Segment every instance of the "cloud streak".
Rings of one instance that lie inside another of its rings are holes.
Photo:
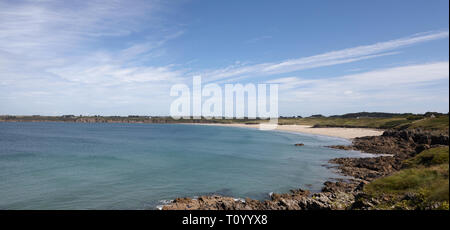
[[[354,62],[394,54],[396,53],[391,51],[412,45],[425,42],[439,39],[448,38],[450,32],[446,31],[440,31],[438,32],[431,32],[416,34],[408,37],[362,46],[355,47],[336,51],[333,51],[317,55],[295,59],[287,60],[275,63],[265,63],[253,65],[236,67],[232,66],[225,68],[204,73],[204,74],[208,79],[208,81],[214,81],[228,79],[242,75],[248,76],[258,76],[279,74],[293,72],[301,70],[335,65]]]
[[[0,2],[0,49],[13,53],[45,52],[50,48],[54,52],[60,49],[72,48],[81,42],[88,41],[94,41],[101,37],[107,37],[122,36],[137,32],[135,29],[137,25],[141,26],[147,20],[152,18],[159,6],[153,1],[107,1],[101,0],[64,2],[48,0],[49,1],[24,1],[19,0],[14,2],[4,1]]]
[[[378,108],[382,108],[391,107],[397,111],[412,112],[425,112],[427,107],[432,109],[435,104],[448,104],[449,61],[395,67],[331,78],[323,79],[305,79],[298,77],[288,77],[271,80],[267,83],[280,83],[280,101],[288,106],[298,108],[298,113],[303,114],[300,108],[308,108],[320,105],[315,110],[330,114],[337,113],[336,111],[348,112],[361,110],[361,106],[368,111],[374,111]],[[410,103],[416,103],[416,111],[407,111],[410,107]],[[426,87],[431,85],[436,87]]]

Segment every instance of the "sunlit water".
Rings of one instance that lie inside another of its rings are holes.
[[[194,125],[157,124],[47,123],[0,123],[0,209],[153,209],[163,201],[179,197],[213,194],[260,199],[265,199],[270,192],[286,192],[293,188],[320,189],[324,181],[340,176],[324,166],[329,159],[337,157],[358,156],[359,153],[331,149],[324,146],[336,144],[349,144],[347,140],[317,136],[251,129]],[[305,143],[302,147],[294,146],[295,143]]]

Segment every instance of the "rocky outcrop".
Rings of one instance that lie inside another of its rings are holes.
[[[356,138],[352,141],[352,145],[346,146],[341,145],[327,146],[332,148],[346,150],[354,150],[376,154],[391,154],[403,158],[408,158],[417,153],[436,145],[449,145],[449,137],[448,132],[436,131],[425,131],[418,129],[414,130],[387,130],[380,136],[373,136]]]
[[[225,197],[216,195],[208,196],[202,196],[196,199],[186,198],[177,198],[170,204],[163,207],[162,210],[195,210],[199,209],[204,210],[321,210],[344,209],[348,207],[354,202],[355,194],[351,191],[345,193],[345,189],[349,189],[349,185],[342,182],[338,185],[333,182],[326,182],[325,187],[330,186],[332,187],[320,193],[316,193],[311,195],[309,191],[302,190],[300,189],[291,191],[290,193],[280,194],[275,193],[271,195],[271,199],[263,201],[248,199],[237,199],[229,197]],[[344,185],[345,188],[339,189],[340,185]],[[353,189],[357,188],[356,184]]]
[[[387,137],[393,137],[411,142],[413,142],[420,145],[420,144],[433,145],[449,145],[449,137],[448,132],[436,131],[425,131],[420,129],[417,129],[413,130],[399,130],[401,131],[393,130],[388,130],[384,132],[382,136]]]
[[[330,146],[328,147],[345,150],[355,150],[368,153],[377,154],[388,154],[392,156],[384,156],[369,158],[338,158],[330,160],[330,163],[337,164],[336,168],[344,175],[351,176],[363,180],[370,181],[378,177],[385,176],[402,168],[402,163],[404,160],[414,156],[424,150],[441,145],[448,145],[449,141],[448,133],[444,133],[436,131],[425,131],[417,129],[418,130],[390,130],[386,131],[380,136],[375,136],[356,138],[352,141],[352,145],[348,146]]]
[[[345,150],[353,150],[353,147],[350,145],[333,145],[329,146],[325,146],[327,147],[336,149]]]
[[[338,169],[340,173],[349,176],[366,181],[371,181],[379,177],[388,175],[400,169],[401,169],[402,161],[397,158],[393,157],[385,156],[380,157],[366,158],[338,158],[330,160],[331,163],[337,164],[336,168]]]

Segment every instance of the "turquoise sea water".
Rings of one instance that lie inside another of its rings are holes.
[[[256,199],[265,199],[270,192],[286,192],[293,188],[320,189],[324,180],[340,177],[324,166],[330,158],[349,156],[356,156],[360,153],[330,149],[323,146],[335,144],[349,144],[347,140],[317,136],[241,128],[172,124],[48,123],[0,123],[0,209],[153,209],[163,201],[179,197],[203,195],[213,193],[236,197],[248,197]],[[295,147],[294,143],[305,143],[304,147]]]

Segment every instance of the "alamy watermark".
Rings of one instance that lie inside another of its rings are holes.
[[[170,116],[175,119],[191,119],[189,118],[198,119],[202,118],[209,119],[241,119],[245,118],[252,119],[267,119],[269,122],[261,122],[259,126],[260,130],[271,130],[276,128],[278,124],[278,84],[256,84],[250,83],[244,84],[225,84],[223,90],[218,84],[212,83],[207,84],[202,87],[202,81],[201,76],[193,76],[192,92],[187,84],[177,84],[173,85],[170,91],[170,96],[178,97],[170,104]]]

